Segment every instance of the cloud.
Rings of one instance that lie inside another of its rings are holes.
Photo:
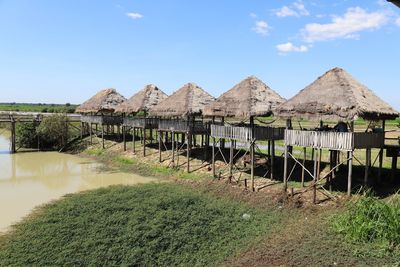
[[[270,29],[270,27],[266,21],[260,20],[262,21],[256,21],[255,26],[253,29],[256,33],[263,35],[267,35]]]
[[[297,1],[288,6],[284,6],[276,11],[276,16],[281,17],[285,17],[294,16],[298,17],[303,16],[307,16],[310,14],[308,10],[305,7],[302,1]]]
[[[254,13],[250,13],[250,17],[253,18],[258,18],[258,15]]]
[[[348,8],[345,14],[341,17],[333,17],[331,23],[323,24],[315,23],[307,24],[302,31],[303,37],[305,41],[310,42],[333,40],[341,38],[357,38],[360,31],[379,29],[388,22],[388,15],[383,11],[369,12],[359,7],[355,7],[353,8]]]
[[[277,50],[282,54],[284,54],[292,52],[306,52],[308,51],[308,47],[304,45],[298,46],[293,45],[291,42],[287,42],[287,43],[280,44],[276,46]]]
[[[396,25],[400,27],[400,18],[399,16],[396,20]]]
[[[143,17],[143,15],[139,13],[129,12],[131,13],[126,13],[127,16],[135,20],[138,19],[144,18]]]

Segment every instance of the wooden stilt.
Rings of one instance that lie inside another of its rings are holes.
[[[251,165],[251,187],[253,192],[255,191],[254,176],[254,166],[255,162],[254,157],[254,148],[255,150],[254,140],[253,140],[251,145],[250,148]]]
[[[16,153],[16,123],[13,118],[11,122],[11,153]]]
[[[187,132],[187,141],[186,139],[187,143],[187,173],[191,172],[190,171],[190,156],[191,144],[191,140],[190,140],[192,135],[191,134],[190,132],[191,131]]]
[[[372,149],[368,148],[366,150],[366,161],[364,177],[364,186],[368,186],[369,184],[369,170],[371,162],[371,150]]]
[[[229,163],[229,177],[232,177],[233,175],[233,158],[234,154],[233,156],[234,152],[233,154],[234,150],[233,152],[234,141],[232,139],[230,142],[230,156],[229,160],[230,158]]]
[[[315,153],[316,153],[314,161],[313,183],[313,202],[315,205],[316,201],[316,185],[318,177],[318,157],[319,149],[315,149]]]
[[[212,137],[212,168],[213,176],[215,179],[216,175],[215,162],[215,137]]]
[[[102,138],[102,148],[105,149],[104,133],[104,126],[105,125],[101,124],[102,132],[101,134]]]
[[[172,143],[172,166],[175,167],[175,133],[173,132],[171,133]]]
[[[347,195],[350,196],[351,196],[352,184],[352,167],[353,155],[353,151],[351,151],[347,154],[349,155],[348,158],[348,178],[347,191]]]
[[[92,133],[92,123],[90,123],[90,127],[89,131],[90,137],[90,144],[92,145],[93,144]]]
[[[303,165],[301,177],[301,186],[304,187],[305,179],[305,169],[304,169],[306,166],[306,158],[307,156],[306,151],[306,147],[304,147],[303,150],[303,159],[302,163]]]
[[[126,143],[126,127],[124,126],[122,126],[123,143],[123,148],[125,152],[127,150]]]
[[[144,126],[143,131],[143,157],[147,156],[146,155],[146,129]]]
[[[391,171],[391,177],[392,183],[395,179],[397,170],[397,159],[398,161],[397,153],[395,156],[394,154],[392,158]]]
[[[384,152],[384,148],[380,148],[379,155],[379,165],[378,174],[378,178],[381,179],[382,175],[383,160]],[[383,120],[382,123],[382,128],[384,141],[385,143],[385,120]]]
[[[275,140],[272,140],[271,143],[271,164],[270,168],[271,172],[270,170],[271,175],[270,178],[273,179],[275,178],[274,173],[275,165],[274,167],[275,155]]]
[[[158,135],[159,141],[158,139],[159,145],[159,161],[161,164],[162,160],[162,153],[161,149],[162,143],[162,132],[160,131],[159,130]]]

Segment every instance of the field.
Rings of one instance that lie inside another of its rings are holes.
[[[10,111],[29,112],[33,112],[54,113],[74,113],[75,110],[77,106],[69,103],[63,104],[57,104],[27,103],[0,103],[0,111]]]

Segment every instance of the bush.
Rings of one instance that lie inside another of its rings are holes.
[[[41,147],[55,149],[59,149],[66,145],[68,136],[67,129],[66,124],[67,126],[67,117],[65,116],[56,114],[48,117],[44,118],[37,129],[37,133],[41,140]]]
[[[350,204],[349,209],[344,214],[338,215],[334,221],[334,227],[336,231],[342,234],[347,238],[353,241],[364,242],[377,242],[382,243],[385,247],[390,248],[400,245],[400,202],[398,199],[391,202],[386,202],[373,197],[368,196]]]
[[[36,130],[36,126],[34,122],[30,122],[32,123],[21,123],[16,125],[16,143],[18,147],[31,148],[37,148],[38,142]]]

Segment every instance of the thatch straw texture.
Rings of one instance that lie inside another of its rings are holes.
[[[197,85],[193,83],[188,83],[181,88],[170,96],[161,102],[156,106],[149,111],[150,115],[154,116],[171,117],[183,117],[190,116],[201,115],[205,106],[216,99],[210,95]]]
[[[335,68],[327,72],[282,105],[278,107],[277,112],[278,116],[287,118],[292,117],[320,120],[353,120],[359,117],[372,120],[387,119],[393,119],[398,116],[398,112],[378,97],[369,89],[357,81],[349,74],[341,68]]]
[[[205,107],[204,115],[209,116],[233,117],[240,118],[248,118],[254,116],[267,116],[273,114],[274,109],[286,100],[257,78],[253,76],[250,76],[242,81],[231,89],[220,96],[216,101]]]
[[[163,100],[169,97],[165,93],[156,86],[152,84],[145,86],[142,90],[135,94],[130,98],[126,101],[116,107],[115,112],[127,113],[127,114],[131,113],[135,113],[143,111],[146,112],[151,108],[155,106]]]
[[[111,89],[106,89],[102,90],[79,106],[77,107],[76,112],[79,113],[112,113],[118,105],[127,100],[114,89],[110,88]]]

